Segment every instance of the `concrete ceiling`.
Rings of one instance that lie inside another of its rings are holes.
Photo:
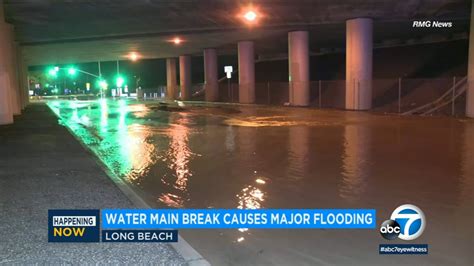
[[[470,0],[384,0],[361,1],[313,0],[266,0],[254,1],[253,5],[263,16],[256,27],[246,26],[238,15],[249,5],[249,1],[221,0],[172,0],[168,1],[148,0],[66,0],[62,1],[12,0],[4,1],[5,13],[5,20],[15,26],[16,40],[22,45],[25,58],[29,65],[61,63],[72,63],[123,59],[131,51],[136,51],[146,58],[158,58],[173,57],[182,54],[201,54],[202,48],[217,47],[221,53],[234,53],[236,41],[248,39],[256,40],[257,54],[269,54],[284,53],[287,48],[286,33],[291,30],[304,29],[311,32],[311,50],[315,51],[328,48],[344,47],[345,29],[345,20],[356,17],[374,17],[374,40],[381,43],[393,40],[425,39],[428,35],[444,39],[465,34],[469,30]],[[451,29],[428,29],[412,28],[412,21],[420,19],[451,21],[455,24]],[[179,36],[186,41],[177,47],[168,41],[175,36]]]

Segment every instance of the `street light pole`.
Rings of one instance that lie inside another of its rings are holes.
[[[81,70],[77,69],[77,71],[78,71],[85,74],[98,78],[102,77],[100,76],[98,76],[94,74]]]
[[[102,77],[101,76],[100,72],[99,71],[99,76],[95,74],[85,71],[79,69],[75,69],[75,71],[76,71],[92,76],[98,78]],[[58,70],[61,70],[66,69],[68,68],[58,68]]]
[[[118,83],[118,79],[122,78],[120,77],[119,66],[119,60],[116,60],[117,74],[117,83]],[[118,86],[116,86],[117,88],[116,87],[117,92],[116,92],[119,97],[121,97],[121,87],[120,89],[118,85],[120,84],[115,84]]]
[[[102,80],[101,71],[101,64],[99,60],[98,62],[98,66],[99,76],[99,80]],[[103,99],[103,89],[101,85],[100,86],[99,84],[100,88],[101,99]]]
[[[101,78],[101,63],[102,62],[98,61],[98,69],[99,75]]]

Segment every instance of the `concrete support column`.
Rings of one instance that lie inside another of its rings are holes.
[[[19,91],[15,81],[17,76],[14,65],[14,58],[13,54],[14,54],[13,48],[14,44],[14,30],[13,26],[9,24],[4,24],[6,25],[5,44],[6,54],[5,54],[7,62],[6,63],[6,70],[9,76],[10,89],[11,93],[10,95],[11,99],[11,106],[13,115],[21,115],[21,110],[19,98]]]
[[[20,114],[23,107],[23,90],[21,89],[20,82],[20,74],[18,56],[18,43],[14,41],[12,41],[12,62],[13,82],[13,87],[16,92],[17,98],[17,102]]]
[[[22,73],[21,60],[21,56],[19,53],[19,46],[17,42],[16,41],[14,45],[15,59],[15,63],[16,63],[15,67],[17,74],[17,81],[19,93],[19,95],[20,109],[23,110],[25,106],[25,91],[23,90],[22,81]]]
[[[7,48],[6,50],[7,42],[7,27],[4,22],[3,11],[3,1],[0,1],[0,125],[10,124],[13,123],[12,101],[11,90],[8,70],[7,72],[8,63]]]
[[[23,92],[23,108],[26,107],[29,103],[29,97],[30,99],[29,92],[29,86],[28,71],[28,67],[23,57],[23,53],[21,48],[19,47],[18,53],[19,63],[20,86],[20,90],[24,91]]]
[[[309,88],[309,52],[308,31],[295,31],[288,33],[289,66],[289,101],[291,105],[298,106],[308,106],[309,104],[310,93]]]
[[[28,66],[26,65],[23,67],[25,68],[24,75],[25,75],[24,79],[26,83],[25,88],[25,89],[27,93],[26,101],[26,105],[28,105],[30,102],[30,98],[29,93],[31,89],[30,88],[30,82]]]
[[[20,92],[21,102],[21,109],[23,110],[26,106],[28,102],[28,93],[29,93],[26,88],[26,82],[25,75],[24,70],[25,72],[24,64],[24,60],[23,60],[21,47],[17,44],[16,47],[16,52],[17,60],[18,66],[17,64],[18,75],[18,79]]]
[[[167,58],[166,61],[167,82],[166,99],[169,100],[175,100],[177,97],[177,80],[176,63],[176,59],[174,58]]]
[[[239,83],[239,102],[248,104],[255,103],[255,75],[254,52],[254,43],[251,41],[239,41],[238,44],[238,51]]]
[[[8,76],[5,71],[0,71],[0,125],[10,124],[13,123],[13,115],[11,111],[10,103],[11,99],[9,89],[7,85],[5,84],[9,83]],[[0,53],[1,54],[3,54],[3,52]]]
[[[468,70],[468,75],[467,80],[468,84],[466,95],[466,116],[474,119],[474,3],[471,9],[470,30],[469,43],[469,47]]]
[[[372,108],[372,71],[373,37],[373,21],[369,18],[357,18],[346,21],[346,94],[345,105],[346,109],[355,110],[367,110]]]
[[[192,80],[191,75],[191,56],[187,55],[179,56],[180,81],[181,93],[181,100],[189,100],[191,95]]]
[[[219,101],[218,100],[219,95],[218,90],[218,86],[217,53],[215,49],[211,48],[207,49],[204,49],[204,63],[205,85],[205,100],[211,102]]]

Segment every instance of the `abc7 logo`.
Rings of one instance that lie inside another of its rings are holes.
[[[426,224],[424,213],[417,207],[413,205],[409,204],[405,204],[395,209],[392,214],[391,219],[384,221],[381,225],[380,230],[380,234],[386,239],[391,240],[397,238],[397,237],[403,240],[413,240],[419,237],[423,232],[425,228]]]

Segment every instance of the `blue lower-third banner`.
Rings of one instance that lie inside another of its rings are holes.
[[[373,209],[263,209],[253,210],[231,209],[127,209],[104,209],[101,213],[102,229],[137,229],[180,228],[339,228],[356,229],[360,228],[371,229],[375,228],[376,218],[376,211]]]

